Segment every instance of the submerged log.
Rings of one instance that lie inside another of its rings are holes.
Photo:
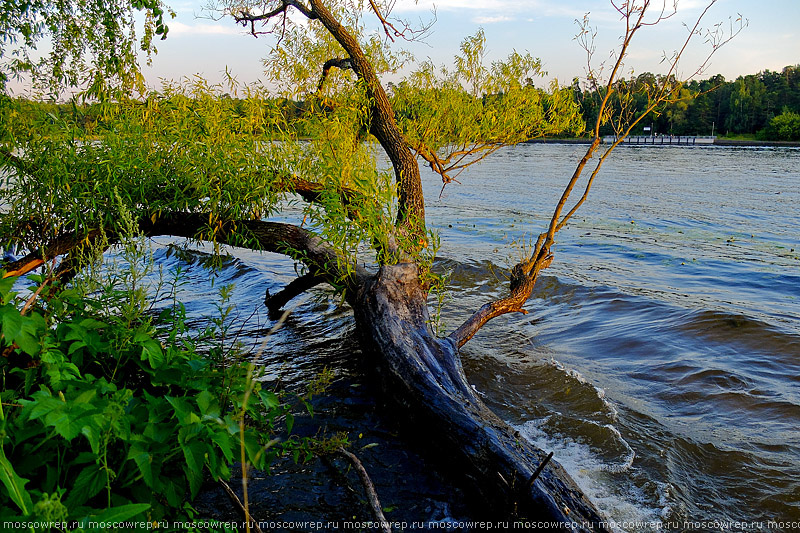
[[[556,460],[549,461],[536,477],[537,469],[547,458],[546,454],[534,446],[490,410],[479,398],[466,379],[455,344],[452,340],[436,338],[430,330],[426,294],[419,282],[417,267],[412,263],[382,267],[376,276],[365,282],[353,299],[355,316],[367,353],[379,354],[378,364],[383,388],[414,420],[414,424],[429,440],[431,446],[455,465],[484,503],[486,517],[550,522],[553,529],[563,529],[555,522],[577,524],[578,531],[606,531],[603,517]]]

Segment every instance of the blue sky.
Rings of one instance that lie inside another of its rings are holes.
[[[612,10],[609,0],[417,0],[396,0],[394,15],[412,20],[432,20],[431,10],[436,7],[436,24],[424,43],[403,44],[419,59],[431,59],[437,64],[450,64],[464,36],[474,34],[480,26],[486,31],[489,60],[506,57],[512,50],[527,51],[541,59],[549,79],[554,77],[564,84],[569,84],[575,76],[585,76],[586,55],[574,39],[578,28],[575,22],[587,13],[598,32],[596,59],[603,58],[618,43],[622,28],[618,15]],[[202,10],[205,0],[166,1],[177,12],[177,18],[169,22],[169,38],[158,43],[159,52],[145,72],[149,86],[158,87],[160,78],[177,79],[198,74],[215,83],[221,81],[226,68],[241,82],[248,83],[263,77],[263,59],[271,42],[269,37],[252,38],[229,19],[215,20]],[[703,77],[721,73],[729,80],[766,69],[779,70],[788,65],[800,64],[800,0],[717,0],[706,20],[707,25],[743,17],[750,23],[739,36],[715,55]],[[682,23],[693,21],[705,5],[705,0],[680,0],[677,16],[660,25],[640,32],[627,64],[634,73],[664,70],[659,60],[682,43],[687,31]],[[691,74],[707,48],[698,41],[695,55],[687,57],[683,74]]]
[[[450,63],[462,39],[482,26],[486,33],[490,59],[505,57],[511,50],[528,51],[541,59],[549,77],[565,83],[585,74],[586,55],[574,39],[577,29],[575,21],[587,13],[598,32],[596,58],[605,57],[610,49],[618,44],[622,26],[607,0],[446,0],[396,0],[394,15],[414,20],[431,20],[431,9],[436,6],[436,23],[425,43],[405,44],[419,58],[429,58],[438,64]],[[271,42],[268,37],[254,38],[246,34],[230,20],[213,20],[204,16],[200,3],[184,1],[170,4],[179,16],[170,23],[169,39],[159,43],[159,53],[146,73],[149,84],[158,85],[161,77],[174,79],[199,74],[214,82],[219,81],[227,67],[242,83],[261,78],[263,70],[262,60]],[[719,73],[730,79],[767,69],[779,70],[786,66],[800,63],[800,2],[796,0],[764,0],[757,2],[738,0],[719,0],[705,19],[707,25],[743,17],[750,23],[737,38],[716,53],[703,77]],[[670,52],[682,43],[687,31],[683,23],[693,21],[705,5],[703,0],[680,0],[677,15],[663,24],[641,32],[627,64],[636,73],[647,71],[657,72],[664,66],[659,63],[665,51]],[[707,49],[699,40],[695,55],[687,57],[683,74],[691,74]]]

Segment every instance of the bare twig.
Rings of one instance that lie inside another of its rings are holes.
[[[244,515],[246,522],[258,533],[263,533],[257,521],[252,519],[248,509],[244,505],[229,485],[224,480],[220,480],[219,482],[230,498],[239,508]],[[245,468],[244,464],[241,468]]]
[[[542,461],[537,468],[530,478],[527,484],[527,488],[530,488],[539,476],[545,467],[552,458],[555,453],[551,451]]]
[[[365,468],[357,456],[343,448],[339,448],[339,453],[346,457],[353,465],[356,470],[365,489],[375,520],[379,522],[384,533],[391,533],[391,528],[383,513],[381,504],[374,486]]]
[[[710,0],[693,25],[682,45],[669,61],[669,70],[656,86],[648,88],[648,104],[645,109],[634,116],[623,114],[618,123],[614,124],[618,136],[599,159],[588,179],[583,193],[573,207],[562,216],[569,199],[581,177],[586,166],[600,145],[600,129],[610,110],[610,96],[625,86],[619,80],[624,60],[634,37],[642,27],[654,25],[673,16],[676,8],[668,9],[666,0],[651,21],[646,18],[651,5],[651,0],[616,2],[612,0],[612,5],[622,16],[625,23],[625,31],[610,74],[602,92],[602,97],[593,131],[593,140],[564,189],[551,218],[547,232],[540,236],[535,249],[530,258],[516,265],[512,270],[510,295],[484,305],[448,337],[460,347],[465,343],[490,319],[505,313],[525,312],[521,307],[529,298],[539,272],[548,266],[553,260],[551,249],[555,242],[555,234],[562,229],[588,197],[591,187],[603,164],[612,152],[648,114],[662,104],[681,99],[680,92],[688,80],[676,81],[678,65],[693,37],[701,34],[700,23],[717,0]],[[746,25],[739,17],[740,27],[727,38],[721,37],[718,30],[707,37],[712,49],[693,76],[702,71],[710,58],[720,47],[730,41]],[[588,25],[588,21],[584,17],[578,39],[585,51],[590,64],[594,51],[594,32]],[[589,80],[596,88],[598,84],[598,74],[589,63],[588,72]]]
[[[435,21],[435,10],[434,13],[434,21],[422,25],[418,28],[412,28],[408,22],[397,19],[396,22],[402,25],[403,29],[398,29],[396,25],[388,20],[388,14],[391,12],[394,2],[388,8],[386,14],[382,13],[380,8],[374,0],[368,0],[370,8],[379,20],[384,30],[385,35],[390,41],[394,42],[396,38],[401,38],[408,41],[413,41],[418,40],[428,34]]]

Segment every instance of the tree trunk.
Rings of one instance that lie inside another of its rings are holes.
[[[375,276],[360,267],[348,277],[333,278],[346,285],[365,353],[373,354],[387,399],[400,406],[402,413],[412,417],[415,430],[426,438],[432,450],[466,478],[468,489],[479,497],[484,506],[476,514],[493,519],[534,521],[538,530],[565,530],[556,523],[568,524],[576,531],[606,531],[603,518],[557,461],[549,461],[537,477],[535,473],[546,458],[546,454],[528,442],[484,405],[466,380],[454,338],[436,338],[430,331],[426,292],[420,284],[417,266],[411,263],[382,266]],[[271,310],[322,279],[325,268],[336,264],[336,252],[307,230],[287,224],[261,221],[239,221],[237,225],[263,250],[284,253],[288,249],[301,250],[312,273],[275,296]],[[207,225],[208,215],[195,213],[171,213],[156,220],[144,219],[139,223],[145,235],[170,235],[194,238]],[[26,269],[41,262],[42,253],[36,252],[14,263],[15,269]],[[217,242],[238,245],[237,239],[230,237],[227,226],[222,226],[216,233]],[[77,240],[69,235],[63,239],[74,247]],[[61,251],[61,243],[47,249]]]
[[[414,417],[414,424],[430,443],[431,447],[456,466],[485,504],[487,518],[516,519],[552,523],[551,529],[560,529],[555,522],[578,523],[577,530],[604,531],[603,518],[562,467],[554,461],[549,462],[534,482],[530,483],[536,469],[546,458],[545,453],[532,445],[486,407],[467,382],[454,341],[437,338],[431,333],[425,292],[420,285],[416,265],[405,263],[382,267],[376,276],[364,283],[353,299],[356,320],[367,354],[376,353],[383,388],[404,411]]]

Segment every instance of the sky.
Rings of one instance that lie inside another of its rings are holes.
[[[576,21],[588,13],[590,22],[597,30],[595,59],[602,60],[618,43],[624,27],[608,0],[417,0],[397,0],[392,15],[410,20],[427,22],[436,19],[431,32],[423,43],[401,43],[420,60],[431,59],[436,65],[451,64],[463,38],[483,28],[487,37],[488,61],[504,58],[512,51],[527,52],[541,59],[547,75],[538,85],[555,78],[562,84],[570,84],[575,77],[584,77],[586,72],[586,55],[575,39],[578,28]],[[205,0],[166,0],[178,17],[168,22],[170,29],[168,39],[158,42],[158,51],[152,66],[143,69],[149,86],[158,87],[162,78],[174,80],[199,74],[213,83],[221,82],[227,69],[243,84],[263,79],[263,60],[272,42],[269,37],[254,38],[229,19],[215,20],[202,10]],[[741,16],[748,24],[739,36],[716,53],[701,78],[722,74],[728,80],[767,69],[777,71],[788,65],[800,64],[800,0],[718,0],[704,20],[706,27],[722,22],[727,26]],[[706,0],[679,0],[677,14],[668,21],[640,32],[628,60],[626,74],[664,71],[660,60],[683,43],[687,33],[684,23],[693,23],[706,4]],[[684,63],[683,75],[692,74],[708,50],[699,39]]]

